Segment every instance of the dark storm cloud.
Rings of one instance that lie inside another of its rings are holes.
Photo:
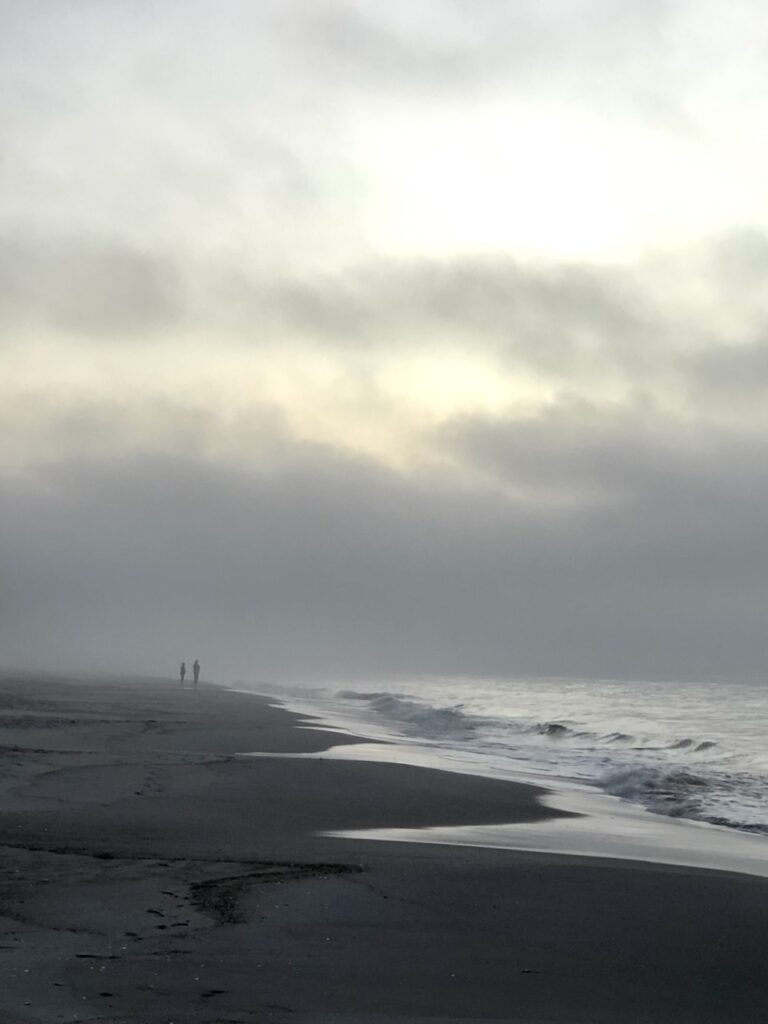
[[[449,442],[462,458],[490,468],[484,484],[446,473],[399,474],[319,445],[289,444],[277,464],[230,467],[198,456],[68,459],[21,478],[3,478],[0,562],[3,661],[144,667],[154,671],[176,664],[179,648],[201,651],[213,675],[244,676],[415,672],[522,672],[674,675],[756,670],[763,662],[768,540],[764,510],[768,487],[760,439],[745,435],[720,436],[704,428],[644,428],[639,410],[601,414],[598,410],[560,409],[535,424],[457,423]]]

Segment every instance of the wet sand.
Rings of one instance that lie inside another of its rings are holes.
[[[756,1024],[768,1020],[768,883],[762,879],[673,867],[444,846],[377,843],[322,837],[319,831],[544,820],[549,815],[532,787],[399,765],[324,760],[237,756],[245,751],[312,753],[352,739],[301,727],[298,718],[260,698],[203,687],[197,692],[166,681],[66,681],[29,677],[0,679],[0,1019],[3,1023],[79,1021],[150,1024],[237,1024],[260,1021],[330,1024],[476,1020],[594,1024],[709,1022]]]

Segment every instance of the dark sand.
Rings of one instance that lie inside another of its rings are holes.
[[[593,1024],[668,1022],[755,1024],[768,1022],[768,884],[762,879],[679,868],[452,847],[354,841],[319,837],[316,830],[536,820],[547,815],[530,787],[396,765],[302,759],[236,757],[242,750],[313,752],[344,740],[334,734],[296,728],[297,718],[259,698],[204,687],[197,693],[166,682],[68,682],[31,678],[0,680],[0,1024],[82,1021],[142,1024],[238,1024],[267,1021],[301,1024],[367,1024],[493,1020]]]

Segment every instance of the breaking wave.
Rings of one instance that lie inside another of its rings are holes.
[[[742,798],[751,789],[756,791],[750,795],[759,800],[758,781],[752,776],[733,777],[723,773],[713,773],[709,776],[682,769],[665,770],[657,766],[641,765],[607,773],[596,781],[605,792],[642,805],[648,810],[674,817],[681,817],[768,835],[768,822],[735,820],[731,817],[715,813],[709,806],[710,799],[715,803],[727,793],[741,792]]]
[[[738,756],[724,748],[721,740],[686,734],[667,736],[650,729],[599,728],[588,718],[539,719],[515,714],[485,714],[486,707],[477,699],[465,702],[437,703],[411,693],[346,689],[335,692],[336,699],[357,709],[365,721],[376,721],[405,736],[478,757],[502,758],[508,766],[569,777],[592,785],[613,796],[639,804],[653,812],[768,834],[768,810],[765,805],[766,778],[763,772],[741,770]],[[643,725],[656,724],[647,712],[639,717]]]
[[[474,733],[481,720],[468,715],[461,704],[451,706],[435,707],[403,695],[382,692],[364,693],[342,689],[337,696],[348,700],[365,701],[368,709],[403,727],[409,735],[417,735],[427,739],[453,738]]]

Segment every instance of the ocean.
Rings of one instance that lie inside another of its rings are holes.
[[[404,759],[469,772],[554,786],[587,787],[660,815],[768,836],[768,683],[763,681],[735,682],[623,681],[568,678],[532,679],[421,678],[363,684],[345,679],[321,686],[248,687],[272,693],[289,705],[332,725],[373,739],[386,740],[404,753]]]

